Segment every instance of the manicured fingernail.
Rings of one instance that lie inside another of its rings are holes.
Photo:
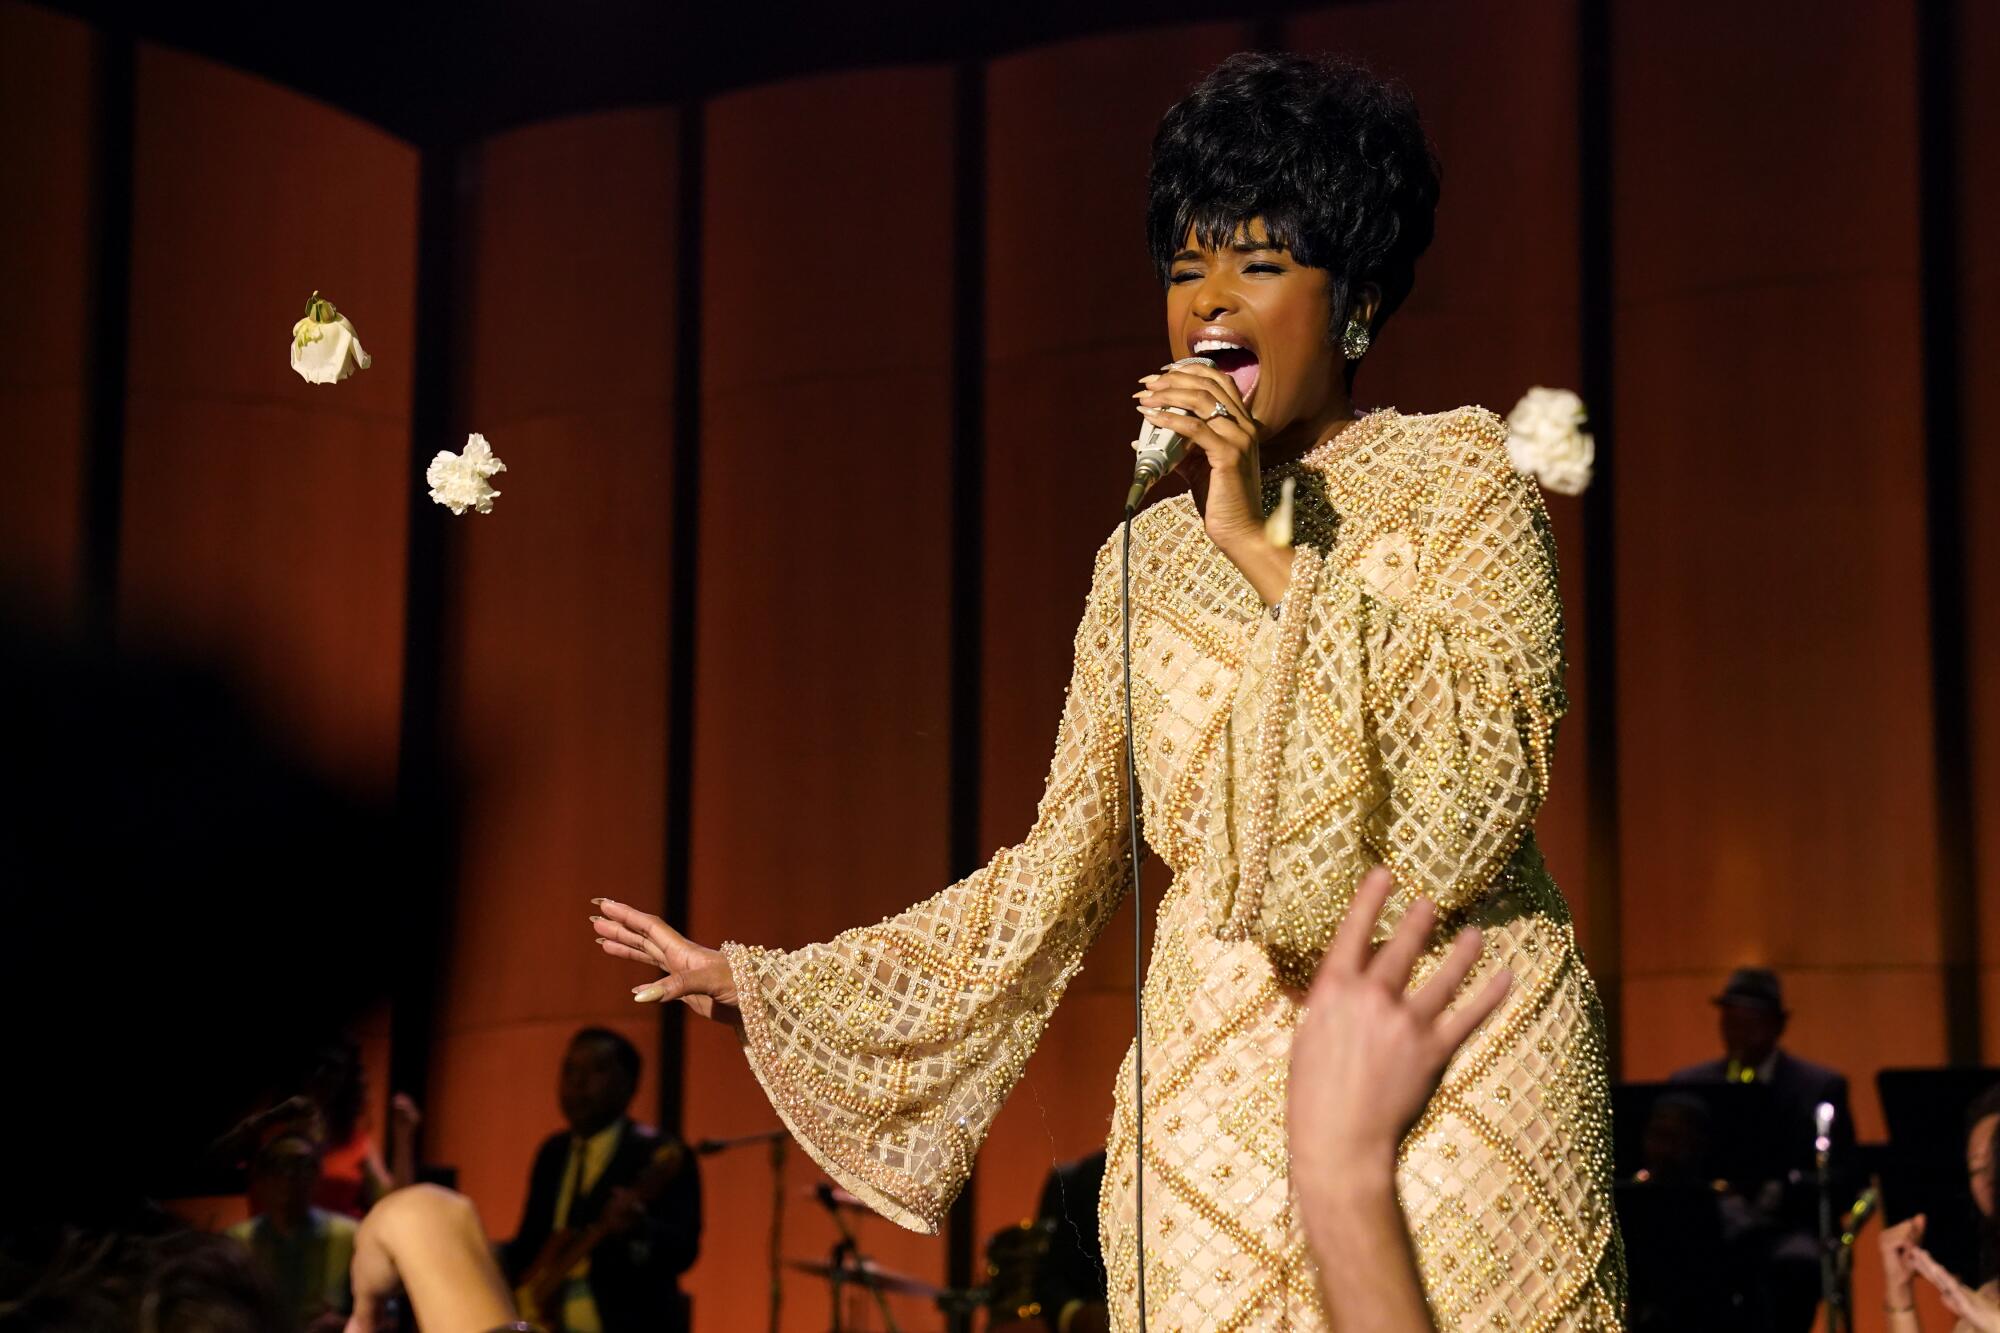
[[[1161,377],[1157,374],[1149,374],[1139,378],[1139,382],[1147,384],[1151,384]]]
[[[599,896],[598,898],[593,898],[589,901],[594,905],[601,906],[605,904],[608,900]]]
[[[657,985],[648,986],[634,993],[634,1001],[639,1002],[649,1002],[658,1000],[663,992],[664,987]]]

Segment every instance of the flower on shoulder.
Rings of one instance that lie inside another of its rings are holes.
[[[1525,394],[1509,415],[1508,453],[1515,467],[1553,493],[1575,496],[1582,493],[1591,482],[1594,460],[1594,436],[1581,429],[1588,419],[1584,403],[1573,391],[1536,386]]]
[[[348,378],[358,369],[367,369],[373,361],[362,347],[351,323],[316,291],[309,300],[305,316],[295,324],[292,335],[291,366],[307,383],[330,384]]]
[[[480,513],[491,513],[492,503],[501,493],[490,485],[489,478],[506,470],[506,464],[494,456],[484,436],[474,433],[469,436],[462,455],[441,450],[429,465],[426,475],[431,500],[451,509],[455,515],[462,515],[469,507]]]

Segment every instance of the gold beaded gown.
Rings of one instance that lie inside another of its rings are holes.
[[[1462,996],[1504,965],[1517,979],[1503,1006],[1461,1050],[1399,1155],[1398,1190],[1436,1322],[1447,1330],[1622,1329],[1625,1269],[1611,1201],[1609,1106],[1602,1010],[1529,827],[1547,789],[1552,731],[1564,708],[1561,615],[1548,522],[1535,487],[1509,465],[1503,422],[1482,408],[1425,416],[1378,410],[1264,481],[1296,477],[1295,557],[1289,589],[1275,615],[1209,538],[1188,496],[1157,503],[1136,520],[1132,544],[1133,706],[1146,841],[1172,868],[1143,992],[1146,1053],[1145,1240],[1151,1330],[1325,1329],[1315,1270],[1294,1214],[1285,1149],[1285,1078],[1302,991],[1366,867],[1385,862],[1397,875],[1389,918],[1422,892],[1445,917],[1419,980],[1460,925],[1482,926],[1486,946]],[[748,1060],[781,1117],[821,1167],[887,1217],[917,1231],[936,1231],[1070,978],[1130,883],[1124,814],[1119,549],[1116,536],[1099,553],[1047,787],[1028,838],[958,884],[883,922],[789,953],[725,944],[739,988]],[[1115,1329],[1138,1328],[1131,1053],[1117,1084],[1100,1221]]]

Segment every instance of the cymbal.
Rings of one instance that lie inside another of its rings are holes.
[[[785,1266],[796,1271],[830,1281],[835,1279],[861,1287],[872,1285],[886,1292],[909,1295],[933,1301],[946,1294],[946,1289],[936,1284],[885,1268],[870,1259],[837,1267],[825,1261],[786,1259]]]

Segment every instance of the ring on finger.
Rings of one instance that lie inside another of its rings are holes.
[[[1235,420],[1234,413],[1219,399],[1214,402],[1214,410],[1202,420],[1213,420],[1219,418]]]

